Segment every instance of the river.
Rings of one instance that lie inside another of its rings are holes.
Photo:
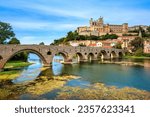
[[[118,88],[122,88],[127,87],[135,88],[141,90],[150,91],[150,60],[138,59],[125,59],[123,60],[119,60],[118,59],[116,63],[111,63],[110,61],[106,63],[102,63],[101,61],[95,61],[69,65],[64,65],[60,63],[56,62],[53,62],[52,67],[44,70],[42,70],[42,63],[38,62],[27,67],[22,68],[19,77],[8,82],[4,83],[1,83],[4,81],[0,81],[0,89],[5,92],[9,92],[10,93],[5,95],[7,96],[5,98],[4,94],[2,99],[55,99],[56,96],[59,91],[60,93],[60,89],[64,87],[78,87],[82,89],[89,87],[93,84],[98,83],[102,83],[106,85],[107,86],[114,86]],[[43,77],[48,78],[50,78],[54,76],[62,76],[65,75],[69,75],[78,76],[78,78],[74,79],[67,80],[65,83],[45,80],[43,80],[44,78]],[[45,81],[48,83],[49,82],[53,83],[54,87],[56,87],[56,88],[53,89],[51,84],[46,84]],[[19,91],[16,93],[12,92],[15,90],[15,87],[17,91],[20,87]],[[35,93],[34,90],[38,92],[40,90],[42,90],[39,94]],[[52,89],[51,91],[49,88],[50,86]],[[43,78],[42,81],[39,77]],[[24,88],[20,88],[21,87],[21,84]],[[56,85],[60,85],[60,87],[58,86],[57,88]],[[43,88],[44,84],[45,82],[45,87]],[[132,65],[134,64],[132,63],[138,63],[136,64]],[[12,95],[9,94],[12,93]],[[5,85],[7,86],[2,86]]]

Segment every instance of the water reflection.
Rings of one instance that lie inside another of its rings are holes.
[[[24,68],[22,72],[19,77],[18,77],[15,79],[11,81],[16,84],[17,83],[22,83],[26,81],[30,81],[36,79],[39,75],[41,71],[42,64],[40,63],[36,63],[34,64]]]
[[[53,75],[62,75],[63,69],[64,69],[64,65],[60,63],[60,62],[64,60],[65,59],[61,56],[54,56],[52,65],[52,69]]]
[[[33,64],[23,68],[21,73],[20,76],[13,80],[11,81],[15,84],[18,83],[22,83],[28,81],[30,81],[36,79],[39,75],[41,71],[42,64],[40,58],[35,54],[30,53],[28,57],[28,62],[33,63]]]

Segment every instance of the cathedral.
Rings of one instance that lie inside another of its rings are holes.
[[[101,17],[97,20],[93,20],[93,18],[91,18],[89,22],[90,26],[88,27],[89,26],[78,27],[77,29],[77,33],[78,31],[79,35],[85,35],[89,36],[92,35],[99,36],[104,35],[108,33],[111,34],[115,34],[119,36],[123,36],[121,35],[124,34],[128,33],[128,23],[124,23],[121,25],[105,24],[104,25],[103,17]]]

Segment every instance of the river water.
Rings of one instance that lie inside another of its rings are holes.
[[[117,60],[117,64],[116,64],[109,62],[105,63],[101,63],[101,61],[96,61],[77,64],[68,65],[64,65],[60,63],[54,62],[53,61],[52,68],[47,69],[43,71],[41,70],[42,66],[40,62],[38,62],[27,67],[22,68],[22,71],[19,76],[15,79],[10,81],[11,83],[7,84],[7,87],[5,87],[6,90],[8,86],[20,85],[23,85],[28,82],[32,81],[36,81],[37,83],[37,78],[41,76],[45,76],[49,78],[53,76],[61,76],[65,74],[69,75],[73,75],[81,77],[80,78],[67,81],[64,85],[64,86],[75,87],[85,88],[95,83],[102,83],[108,86],[115,86],[119,88],[128,87],[130,87],[142,90],[150,91],[150,60],[138,59],[126,59],[122,60]],[[42,94],[42,97],[44,97],[44,99],[54,99],[54,98],[59,90],[53,90],[49,92],[47,92]],[[19,92],[17,99],[31,99],[35,99],[32,97],[30,97],[30,94],[26,94]],[[15,99],[17,97],[13,98],[13,97],[9,99]],[[133,65],[136,61],[137,64]],[[36,98],[36,99],[40,99],[38,98]],[[119,65],[118,62],[118,61],[119,61]]]

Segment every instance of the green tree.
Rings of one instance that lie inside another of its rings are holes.
[[[143,54],[143,48],[139,48],[135,51],[134,55],[137,56],[142,56]]]
[[[11,39],[8,43],[9,44],[20,44],[20,41],[16,38],[15,37]]]
[[[67,38],[66,36],[67,40],[65,41],[74,40],[75,40],[74,33],[71,31],[67,33]]]
[[[142,38],[138,37],[136,38],[130,42],[131,46],[135,47],[133,49],[134,52],[140,48],[143,48],[143,42],[144,42]]]
[[[5,44],[7,39],[9,40],[13,37],[15,36],[15,35],[10,24],[9,23],[5,23],[0,21],[0,44]]]
[[[114,47],[114,48],[118,49],[122,49],[121,43],[117,43]]]
[[[20,53],[19,53],[14,56],[9,60],[12,61],[25,61],[26,62],[28,58],[28,54],[30,53],[26,52],[22,52]]]
[[[40,42],[42,43],[39,43],[39,45],[45,45],[44,42]]]

